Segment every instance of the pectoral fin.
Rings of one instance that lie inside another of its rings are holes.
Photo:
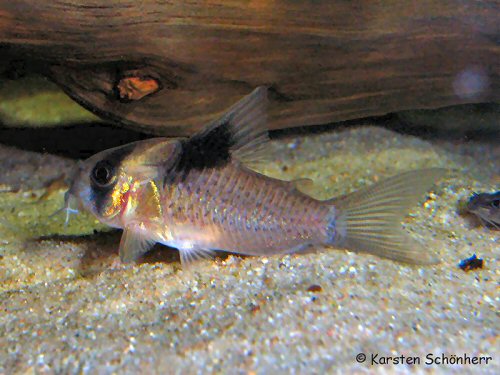
[[[125,228],[122,235],[120,243],[119,252],[120,258],[123,263],[128,263],[136,261],[140,257],[152,248],[156,242],[144,234],[139,225],[130,225]]]

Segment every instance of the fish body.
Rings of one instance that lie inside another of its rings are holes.
[[[338,198],[322,201],[313,198],[299,190],[301,181],[283,181],[263,175],[250,168],[265,157],[267,137],[266,118],[266,89],[258,88],[231,108],[218,120],[208,125],[200,132],[187,139],[158,138],[132,143],[94,155],[80,165],[68,192],[68,205],[74,201],[91,212],[104,223],[124,230],[120,245],[120,256],[123,262],[133,261],[150,249],[156,242],[179,249],[184,265],[219,250],[250,255],[263,255],[293,253],[312,245],[321,245],[343,247],[355,251],[369,252],[396,260],[414,263],[433,263],[436,259],[402,231],[400,223],[407,210],[446,171],[435,168],[409,172],[391,178],[363,190]]]
[[[193,248],[230,250],[250,255],[264,255],[294,249],[312,243],[319,244],[327,241],[326,229],[330,220],[334,220],[334,207],[325,205],[297,190],[291,185],[267,177],[246,168],[237,162],[232,162],[223,168],[189,172],[184,181],[167,186],[161,198],[163,205],[163,222],[168,224],[168,231],[165,235],[166,244],[180,249]]]
[[[468,200],[467,207],[468,211],[474,214],[479,217],[482,221],[496,228],[500,228],[500,191],[493,193],[483,193],[475,194]]]

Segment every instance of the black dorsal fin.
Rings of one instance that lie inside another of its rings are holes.
[[[268,140],[267,120],[266,116],[267,108],[267,87],[258,87],[251,93],[232,106],[220,119],[208,125],[198,133],[185,140],[181,141],[181,148],[175,168],[177,172],[188,172],[189,170],[222,167],[234,159],[248,165],[262,160],[264,145]]]

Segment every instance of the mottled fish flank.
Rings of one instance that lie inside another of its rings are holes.
[[[468,211],[472,213],[482,220],[483,222],[496,228],[500,230],[500,191],[493,193],[483,193],[475,194],[468,200],[467,207]]]
[[[76,203],[93,213],[101,222],[124,230],[120,246],[120,256],[123,262],[133,261],[149,250],[156,242],[179,249],[183,265],[218,250],[250,255],[263,255],[293,253],[310,246],[324,245],[371,253],[398,261],[420,264],[437,262],[432,254],[407,236],[400,224],[407,212],[446,170],[437,168],[412,171],[396,176],[357,192],[342,197],[321,201],[301,192],[298,188],[302,181],[281,181],[256,172],[250,168],[266,159],[266,145],[268,138],[266,115],[267,89],[260,87],[229,109],[223,117],[208,125],[200,132],[187,139],[158,138],[134,143],[99,153],[81,164],[68,192],[67,208]]]

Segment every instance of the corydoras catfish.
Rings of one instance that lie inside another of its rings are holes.
[[[103,223],[123,230],[119,251],[121,260],[125,262],[135,261],[157,242],[180,250],[181,262],[185,264],[218,250],[256,256],[299,252],[309,246],[330,246],[369,253],[399,261],[417,264],[434,263],[436,258],[407,236],[401,227],[401,222],[405,214],[446,170],[435,168],[407,172],[345,196],[322,201],[313,198],[298,189],[298,181],[284,181],[260,174],[249,167],[265,157],[268,134],[266,123],[267,89],[260,87],[234,105],[219,119],[187,139],[156,138],[129,144],[98,153],[80,164],[66,196],[66,210],[75,201],[92,213]]]
[[[467,207],[468,211],[474,214],[478,217],[484,222],[498,229],[500,228],[500,191],[493,193],[480,193],[478,194],[474,193],[472,197],[468,200]]]

